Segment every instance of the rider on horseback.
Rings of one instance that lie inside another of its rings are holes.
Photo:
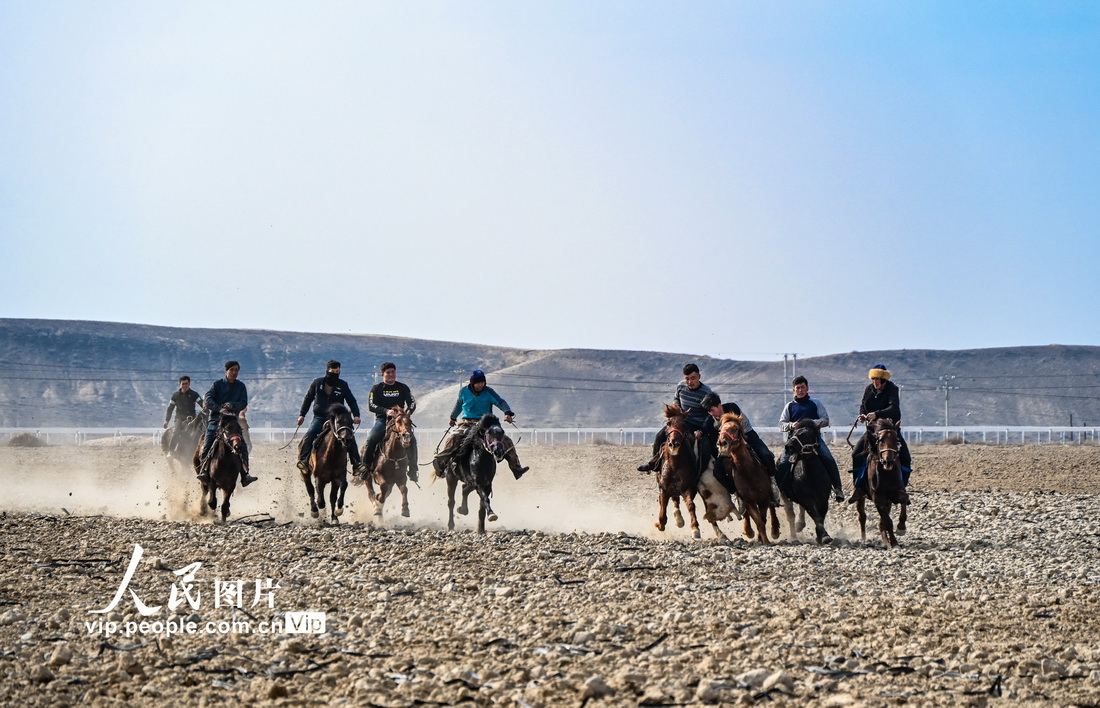
[[[723,404],[718,394],[713,392],[704,396],[700,405],[710,413],[704,424],[700,466],[703,470],[716,454],[721,418],[725,413],[733,413],[742,416],[742,433],[751,450],[764,465],[771,477],[773,498],[778,503],[781,499],[775,482],[776,464],[774,455],[752,427],[748,416],[733,402]],[[733,481],[726,473],[724,466],[717,465],[713,468],[715,476],[732,494],[736,492]]]
[[[383,380],[370,389],[368,404],[368,410],[376,415],[376,420],[368,434],[365,453],[365,471],[373,467],[379,446],[385,434],[388,419],[394,414],[394,407],[402,407],[410,416],[416,408],[416,402],[408,386],[396,380],[396,363],[386,361],[380,365]],[[415,434],[408,450],[408,479],[414,482],[418,482],[418,460]]]
[[[328,418],[327,412],[330,406],[337,403],[346,405],[351,411],[354,425],[360,424],[360,410],[347,382],[340,378],[341,363],[331,359],[326,366],[326,375],[315,379],[308,390],[297,419],[297,425],[301,426],[312,402],[314,417],[301,442],[297,467],[304,473],[309,473],[309,459],[314,443]],[[367,469],[360,458],[358,448],[354,440],[354,435],[350,434],[350,443],[348,447],[348,456],[356,473],[363,474]]]
[[[900,391],[898,386],[890,380],[891,374],[883,364],[877,364],[867,372],[871,382],[865,389],[860,407],[859,421],[869,423],[879,418],[890,418],[900,426],[901,419],[900,406]],[[848,500],[849,504],[855,503],[861,498],[867,496],[866,479],[866,462],[869,431],[865,431],[852,452],[853,467],[851,471],[855,488],[852,495]],[[899,435],[899,443],[898,460],[902,469],[902,494],[908,497],[904,490],[908,484],[911,467],[911,457],[905,438]]]
[[[468,385],[462,388],[450,416],[451,430],[442,447],[433,460],[433,465],[436,476],[441,478],[445,476],[447,466],[457,450],[464,437],[463,433],[480,421],[483,415],[491,413],[494,405],[504,411],[504,421],[511,424],[514,416],[510,407],[492,388],[487,386],[485,374],[482,370],[473,370]],[[504,455],[515,478],[519,479],[530,467],[521,466],[513,441],[506,434],[503,439],[505,451]]]
[[[689,363],[683,367],[684,380],[677,385],[674,398],[674,405],[678,406],[684,413],[686,425],[694,435],[696,450],[698,452],[698,442],[701,438],[704,425],[708,418],[708,411],[702,404],[704,397],[713,393],[709,387],[701,382],[701,374],[697,364]],[[652,447],[652,455],[649,461],[637,467],[638,472],[650,472],[658,470],[660,466],[661,449],[667,439],[668,431],[664,425],[656,435]],[[705,469],[705,461],[697,453],[696,457],[700,462],[700,470]]]
[[[780,430],[787,434],[787,440],[791,437],[793,424],[804,419],[811,419],[819,430],[829,425],[829,417],[825,406],[817,399],[809,396],[808,380],[802,376],[797,376],[792,381],[793,400],[787,403],[783,410],[779,422]],[[839,471],[836,461],[824,440],[820,440],[818,447],[819,454],[829,474],[835,501],[844,501]],[[785,479],[790,470],[791,463],[785,454],[777,467],[778,477]]]
[[[202,399],[198,393],[190,388],[190,376],[184,375],[179,378],[179,388],[171,397],[166,413],[166,418],[162,428],[167,429],[172,418],[173,411],[175,411],[175,424],[171,442],[172,450],[167,449],[169,445],[167,436],[161,436],[162,450],[165,454],[179,453],[179,447],[182,437],[182,428],[187,421],[194,418],[196,414],[196,405],[200,403]]]
[[[209,468],[212,446],[216,436],[223,406],[228,403],[237,415],[247,407],[248,398],[245,384],[237,378],[241,367],[237,361],[231,360],[225,363],[225,377],[214,382],[204,398],[204,407],[211,413],[200,457],[200,472],[197,478],[205,483],[210,483]],[[241,454],[241,474],[240,479],[242,486],[247,486],[258,479],[248,473],[248,445],[242,441]]]

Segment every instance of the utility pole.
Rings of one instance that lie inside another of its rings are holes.
[[[786,403],[787,393],[789,389],[791,379],[797,376],[797,353],[783,353],[783,362],[784,366],[782,390],[783,394],[784,406]],[[788,364],[789,360],[791,364],[791,372],[788,377]]]
[[[944,426],[949,427],[949,400],[950,390],[955,389],[957,390],[959,387],[951,385],[949,382],[955,379],[956,375],[946,375],[939,377],[940,383],[941,381],[940,388],[944,393],[944,404],[945,408],[944,413]]]

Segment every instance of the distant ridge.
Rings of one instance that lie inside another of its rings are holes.
[[[366,416],[366,400],[380,362],[393,359],[399,366],[399,379],[411,386],[419,402],[416,423],[430,427],[444,425],[458,390],[472,368],[485,369],[490,383],[514,408],[523,427],[653,427],[659,424],[662,403],[670,401],[684,362],[698,362],[705,382],[728,400],[736,400],[759,426],[775,425],[788,394],[782,362],[737,361],[678,353],[581,349],[533,350],[388,336],[168,327],[88,321],[0,319],[0,427],[159,426],[179,374],[189,374],[200,394],[221,374],[225,359],[239,359],[249,391],[252,425],[292,426],[309,381],[322,374],[327,359],[338,358]],[[798,360],[797,371],[809,378],[814,395],[826,403],[834,428],[848,427],[855,418],[869,367],[885,363],[902,389],[903,423],[908,426],[943,424],[944,398],[940,377],[949,375],[951,425],[1069,425],[1100,424],[1100,347],[1051,345],[950,351],[899,350],[844,353]]]

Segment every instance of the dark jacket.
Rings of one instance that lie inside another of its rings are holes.
[[[375,414],[377,420],[383,420],[387,418],[387,411],[396,406],[402,406],[410,416],[415,411],[416,403],[408,386],[396,381],[391,385],[381,382],[372,387],[369,394],[368,407],[369,411]]]
[[[180,389],[175,392],[170,399],[170,403],[167,409],[165,423],[171,422],[173,411],[175,411],[177,421],[181,421],[195,416],[197,403],[201,400],[201,396],[191,388],[185,393]]]
[[[360,412],[357,402],[346,381],[339,378],[329,394],[325,390],[325,377],[319,377],[311,383],[299,412],[300,416],[304,417],[310,408],[310,404],[313,403],[313,415],[320,417],[325,416],[330,405],[340,403],[348,407],[354,418],[360,418]]]
[[[231,403],[235,412],[239,413],[247,407],[248,399],[246,385],[239,379],[231,384],[225,377],[214,382],[204,397],[207,409],[209,411],[212,423],[220,420],[220,410],[223,404]]]
[[[876,391],[873,384],[868,384],[864,392],[859,411],[862,416],[868,413],[876,413],[877,417],[892,419],[896,423],[900,423],[901,418],[900,405],[900,391],[897,385],[887,379],[881,390]]]

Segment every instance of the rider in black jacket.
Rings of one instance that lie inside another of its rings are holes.
[[[320,433],[326,420],[326,413],[330,405],[337,403],[345,404],[352,413],[354,424],[358,425],[361,419],[358,404],[346,381],[340,378],[341,363],[331,359],[326,365],[326,376],[317,378],[311,383],[300,410],[297,425],[301,426],[312,403],[314,417],[302,440],[297,467],[304,473],[309,473],[308,461],[316,438]],[[357,474],[365,473],[366,467],[363,463],[353,433],[347,451],[354,470]]]
[[[900,404],[900,391],[897,385],[890,380],[891,374],[883,364],[876,364],[868,373],[871,382],[865,389],[861,403],[859,421],[864,422],[872,422],[879,418],[889,418],[900,426],[901,419]],[[866,430],[852,451],[853,467],[852,471],[855,488],[847,503],[851,504],[867,494],[864,470],[867,453],[868,433]],[[902,468],[902,476],[903,486],[907,486],[911,467],[911,455],[904,437],[899,436],[899,462]]]

